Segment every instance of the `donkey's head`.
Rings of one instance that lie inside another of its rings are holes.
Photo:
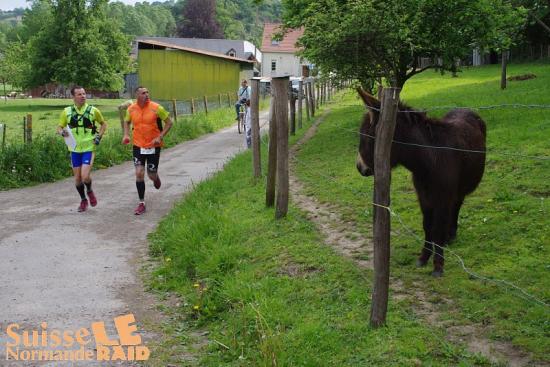
[[[374,153],[375,139],[374,141],[376,127],[380,114],[380,101],[373,96],[366,92],[361,88],[357,88],[358,92],[365,104],[367,111],[364,116],[363,122],[360,129],[360,135],[358,155],[357,154],[356,164],[358,171],[364,176],[370,176],[374,174]]]

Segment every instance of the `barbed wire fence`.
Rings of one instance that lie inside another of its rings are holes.
[[[469,279],[475,279],[487,283],[493,284],[506,292],[514,296],[535,304],[548,308],[550,308],[550,304],[546,301],[532,294],[523,288],[518,286],[511,282],[506,280],[480,274],[467,266],[465,261],[457,252],[450,249],[446,246],[441,246],[433,242],[426,242],[434,247],[431,251],[435,253],[435,246],[444,250],[450,254],[463,272],[468,275]],[[510,158],[530,159],[542,161],[546,161],[550,160],[550,156],[536,156],[488,149],[483,151],[479,150],[471,150],[445,146],[426,145],[418,144],[395,140],[392,140],[393,143],[407,145],[413,147],[427,149],[441,149],[471,153],[484,154],[501,155]],[[398,110],[398,113],[424,113],[447,109],[462,108],[466,108],[474,110],[488,110],[500,108],[507,108],[550,109],[550,105],[530,104],[503,104],[487,106],[470,107],[452,106],[437,106],[432,108],[420,110]],[[380,207],[388,211],[392,217],[396,219],[399,224],[402,231],[393,230],[392,233],[401,237],[410,238],[421,244],[426,243],[424,239],[416,233],[414,229],[405,224],[401,216],[390,206],[381,205],[367,200],[367,205]],[[302,161],[295,156],[289,157],[293,163],[305,167],[308,172],[333,183],[341,187],[342,183],[335,178],[321,172],[313,171],[308,163]],[[377,137],[348,128],[342,128],[341,133],[349,133],[349,132],[375,140]],[[344,183],[344,186],[357,195],[363,198],[366,193],[358,190],[354,187]],[[261,137],[261,143],[267,146],[268,142],[265,135]],[[353,106],[354,107],[361,107],[361,104],[346,105],[339,104],[339,107]],[[362,105],[364,107],[379,111],[380,109],[370,107]]]

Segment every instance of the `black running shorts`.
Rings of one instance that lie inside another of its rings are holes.
[[[159,147],[154,148],[154,153],[148,154],[149,152],[140,147],[133,145],[133,152],[134,166],[145,166],[148,172],[157,172],[159,161],[161,148]]]

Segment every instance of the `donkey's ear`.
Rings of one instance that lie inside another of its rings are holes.
[[[381,108],[380,107],[380,101],[372,95],[368,93],[360,87],[357,87],[357,90],[364,102],[368,107],[373,107],[377,109]]]

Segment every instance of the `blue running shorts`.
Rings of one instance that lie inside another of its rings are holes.
[[[93,152],[89,151],[88,152],[84,152],[80,153],[76,152],[71,152],[71,155],[72,167],[75,168],[81,167],[83,165],[90,165],[92,158],[92,156]]]

